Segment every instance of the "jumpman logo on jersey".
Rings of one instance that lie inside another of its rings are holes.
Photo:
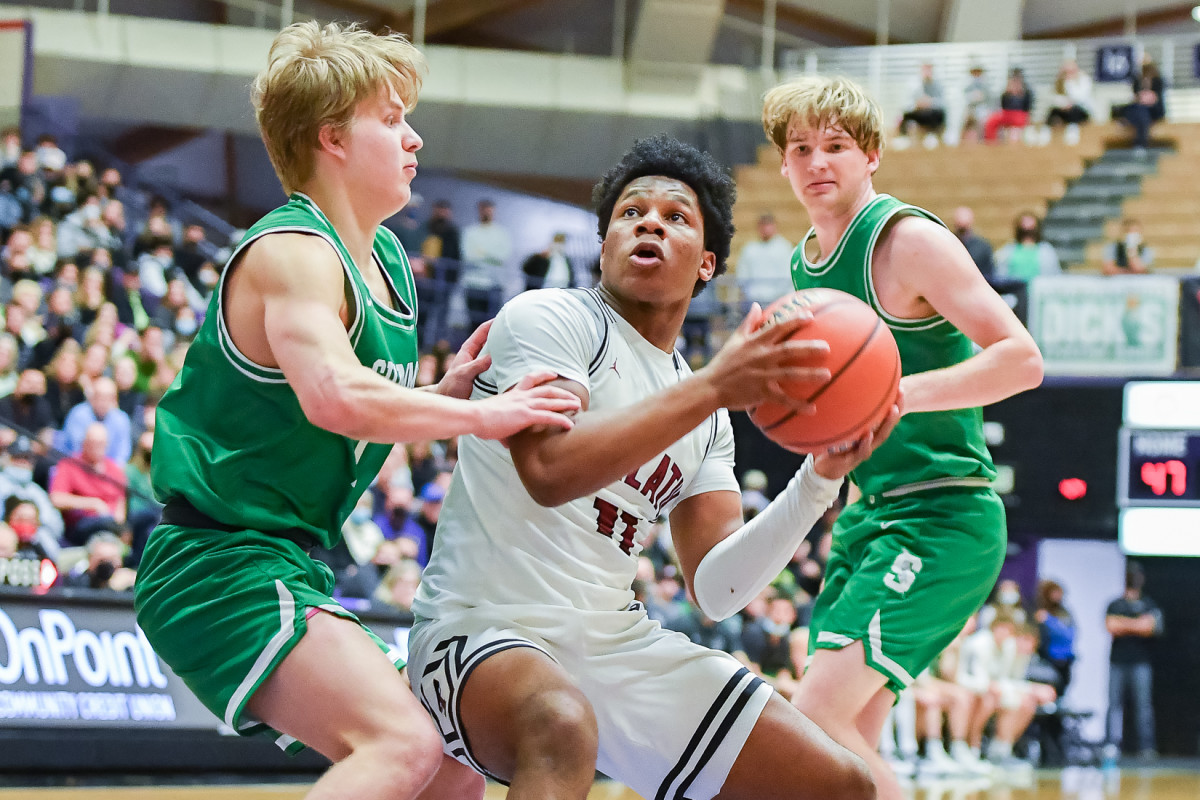
[[[617,367],[617,362],[615,358],[610,366],[610,370],[617,374],[618,378],[621,378],[619,371]]]

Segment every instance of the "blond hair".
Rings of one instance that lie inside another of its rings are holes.
[[[809,76],[791,80],[768,91],[764,98],[762,121],[767,138],[782,152],[786,149],[788,128],[794,118],[815,130],[835,124],[843,129],[867,153],[883,149],[882,115],[878,105],[857,83],[842,77]]]
[[[342,129],[350,123],[358,104],[388,86],[394,88],[408,111],[415,106],[426,66],[424,56],[401,34],[376,35],[354,24],[321,26],[309,20],[288,26],[275,37],[269,53],[267,67],[256,77],[252,89],[252,99],[260,132],[272,163],[285,191],[289,194],[312,178],[320,129],[327,124]]]

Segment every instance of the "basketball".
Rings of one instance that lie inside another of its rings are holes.
[[[830,347],[826,363],[832,377],[827,384],[816,388],[806,382],[783,382],[782,387],[790,396],[802,398],[816,407],[815,414],[806,414],[773,402],[763,403],[750,412],[751,419],[772,441],[793,452],[806,453],[822,450],[856,440],[883,421],[896,401],[901,373],[901,364],[897,346],[889,328],[868,304],[848,293],[826,288],[816,288],[791,293],[775,301],[764,311],[764,326],[788,319],[799,310],[807,309],[814,315],[811,322],[792,335],[792,339],[823,339]]]

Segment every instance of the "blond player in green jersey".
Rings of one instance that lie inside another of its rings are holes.
[[[255,225],[228,264],[181,373],[161,402],[153,463],[154,490],[165,503],[163,523],[149,537],[136,588],[137,619],[158,653],[212,711],[239,733],[273,730],[285,748],[308,745],[337,763],[314,785],[308,798],[392,799],[481,797],[483,781],[449,759],[442,770],[441,741],[383,644],[332,598],[332,573],[308,556],[308,548],[337,543],[341,524],[374,478],[393,443],[473,434],[488,439],[507,437],[532,425],[569,428],[578,397],[541,384],[554,375],[528,375],[510,392],[482,402],[467,402],[472,381],[490,362],[478,357],[487,329],[476,332],[435,391],[414,390],[416,297],[407,259],[395,237],[380,226],[407,203],[421,141],[405,117],[415,104],[425,61],[418,51],[399,35],[380,36],[352,27],[298,23],[279,33],[253,89],[258,121],[269,154],[290,201]]]
[[[890,437],[850,475],[861,495],[837,519],[824,586],[814,609],[809,641],[815,651],[794,698],[795,704],[835,739],[867,760],[883,800],[900,800],[901,789],[875,747],[895,696],[932,662],[985,600],[1004,557],[1006,533],[1003,506],[990,485],[995,471],[983,439],[981,406],[1039,385],[1043,374],[1038,346],[1001,298],[990,288],[957,238],[928,212],[874,191],[872,178],[881,160],[882,126],[879,108],[854,82],[839,78],[805,77],[772,89],[764,100],[763,127],[781,155],[781,170],[814,225],[793,254],[792,279],[797,290],[821,285],[847,291],[870,303],[892,330],[901,353],[904,414]]]

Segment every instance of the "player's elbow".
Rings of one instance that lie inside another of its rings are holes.
[[[1035,342],[1030,337],[1020,353],[1015,366],[1015,376],[1020,385],[1020,391],[1031,390],[1041,385],[1044,377],[1044,365],[1041,353]]]
[[[521,474],[522,483],[530,497],[540,506],[550,508],[561,506],[578,498],[562,481],[558,481],[548,476],[541,475],[534,477]]]

